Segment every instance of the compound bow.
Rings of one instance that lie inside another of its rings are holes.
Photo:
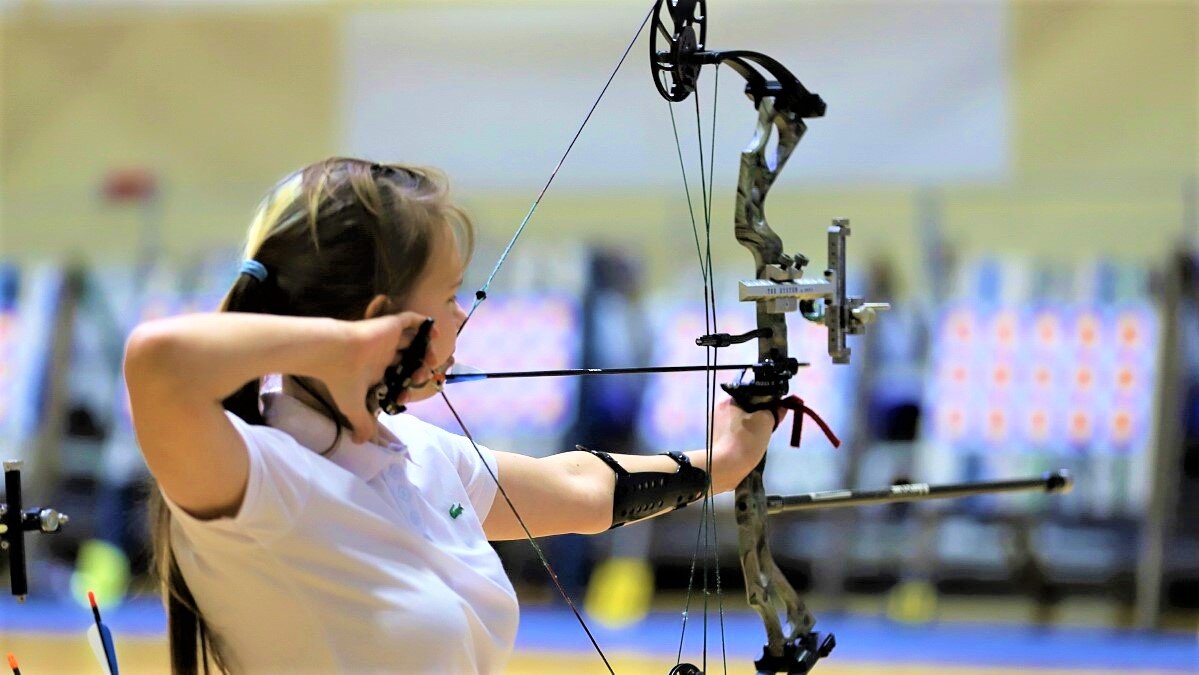
[[[830,355],[836,363],[847,363],[850,355],[845,336],[861,332],[875,310],[886,306],[845,295],[845,240],[850,232],[847,221],[838,220],[828,229],[829,266],[820,278],[803,277],[808,259],[801,254],[788,255],[765,217],[765,200],[773,183],[806,130],[804,119],[823,116],[826,104],[774,58],[752,51],[706,51],[707,12],[705,0],[657,0],[629,46],[630,50],[650,20],[650,64],[656,89],[669,102],[678,103],[695,93],[701,66],[726,64],[746,80],[746,93],[758,112],[757,127],[749,147],[742,153],[735,212],[735,237],[755,256],[755,279],[740,283],[740,299],[756,303],[757,328],[743,335],[713,333],[699,337],[696,343],[712,350],[757,338],[758,362],[724,387],[740,407],[750,410],[778,409],[800,364],[788,352],[786,313],[803,308],[805,317],[825,324]],[[741,561],[750,605],[761,615],[768,635],[763,655],[755,664],[760,672],[806,672],[835,645],[832,635],[822,638],[812,630],[815,621],[774,561],[767,540],[767,506],[763,483],[765,459],[736,488],[735,499]],[[487,297],[487,290],[569,152],[569,147],[477,295],[467,320]],[[707,259],[695,233],[706,287],[711,281],[709,190],[705,187]],[[677,663],[671,675],[694,675],[703,671],[691,664]],[[711,288],[704,289],[710,328],[715,326]],[[556,575],[530,534],[528,538],[556,585]],[[568,595],[562,594],[595,645],[595,640]],[[446,402],[469,439],[471,435],[447,397]],[[809,411],[796,399],[790,403],[797,416]],[[711,517],[711,501],[705,501],[705,515]],[[715,355],[709,352],[709,365],[715,367]],[[582,126],[599,103],[598,97]],[[824,301],[818,312],[816,301]],[[710,391],[709,404],[716,398]]]
[[[837,218],[827,230],[828,265],[819,277],[803,277],[808,257],[784,252],[782,241],[765,219],[765,197],[807,128],[804,120],[823,116],[826,104],[780,63],[767,55],[747,50],[715,51],[707,50],[707,0],[656,0],[551,174],[476,296],[466,322],[487,297],[488,289],[641,33],[650,24],[650,66],[657,92],[673,105],[694,95],[703,65],[727,65],[746,81],[745,92],[758,114],[752,141],[742,153],[735,206],[734,229],[736,239],[753,253],[756,277],[739,283],[739,299],[756,305],[756,328],[739,336],[715,332],[710,235],[710,184],[703,190],[707,255],[692,220],[704,281],[709,333],[696,339],[697,345],[709,348],[708,366],[697,368],[709,372],[709,454],[715,371],[728,368],[717,366],[713,350],[757,339],[758,361],[722,387],[744,410],[794,410],[792,444],[797,446],[802,414],[812,415],[836,444],[831,432],[797,397],[788,397],[789,382],[802,364],[788,354],[786,314],[798,310],[803,317],[827,328],[827,351],[834,363],[849,363],[847,336],[862,333],[885,303],[871,303],[846,294],[846,239],[850,234],[849,221]],[[833,635],[814,632],[815,620],[773,559],[767,539],[767,515],[794,510],[949,497],[1015,490],[1066,491],[1072,482],[1063,472],[1035,479],[941,486],[906,484],[875,491],[841,491],[790,496],[766,496],[763,483],[765,456],[734,491],[740,555],[749,604],[764,620],[766,639],[762,656],[754,662],[758,675],[806,673],[836,645]],[[496,476],[492,474],[499,493],[517,517],[531,546],[608,669],[613,668]],[[669,675],[704,675],[700,668],[681,661],[681,656]],[[589,368],[585,371],[539,371],[525,376],[588,375],[608,372]],[[613,369],[613,373],[696,370],[692,367]],[[519,373],[478,374],[458,375],[463,381],[523,375]],[[475,440],[442,390],[443,399],[471,444]],[[703,528],[714,520],[710,493],[704,502]]]
[[[837,220],[828,230],[828,268],[819,279],[803,278],[806,256],[785,254],[782,241],[766,220],[765,203],[768,192],[806,131],[805,119],[823,116],[827,107],[821,97],[809,91],[790,71],[770,56],[747,50],[711,51],[706,49],[707,17],[706,0],[659,0],[655,6],[650,36],[651,66],[658,94],[670,102],[681,102],[694,93],[702,64],[727,65],[746,81],[745,92],[759,113],[754,136],[741,157],[734,216],[734,236],[755,258],[755,279],[739,283],[739,299],[756,303],[756,329],[742,336],[719,334],[702,336],[696,343],[715,348],[749,338],[757,338],[759,363],[722,388],[745,410],[774,409],[787,396],[790,379],[797,373],[798,362],[788,354],[786,314],[804,306],[804,317],[824,322],[828,332],[828,353],[835,363],[848,363],[850,353],[845,336],[862,332],[878,305],[847,297],[845,289],[845,239],[850,233],[847,220]],[[735,489],[735,507],[740,558],[749,604],[762,618],[768,639],[755,666],[759,673],[806,673],[835,647],[835,637],[814,632],[815,619],[773,560],[767,537],[767,507],[763,479],[766,456]],[[698,674],[700,669],[680,663],[671,675]],[[806,408],[798,401],[793,424],[799,425]],[[814,311],[817,300],[823,301],[823,312]]]

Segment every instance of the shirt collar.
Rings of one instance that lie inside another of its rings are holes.
[[[262,397],[264,410],[263,414],[267,424],[288,434],[302,445],[322,455],[342,468],[369,482],[390,464],[403,460],[412,461],[407,446],[382,424],[377,424],[377,436],[370,441],[360,444],[354,442],[348,430],[342,430],[331,452],[326,452],[338,429],[332,420],[279,390],[265,392]]]

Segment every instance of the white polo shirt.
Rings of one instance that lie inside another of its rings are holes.
[[[253,426],[230,414],[249,451],[249,479],[243,503],[235,517],[200,521],[168,501],[173,515],[172,542],[179,567],[233,673],[500,673],[512,651],[519,618],[515,591],[480,526],[492,504],[497,488],[469,441],[405,414],[385,419],[379,444],[354,444],[347,433],[328,456],[318,454],[333,443],[334,424],[290,396],[275,392],[264,397],[267,426]],[[496,470],[494,453],[481,447],[486,463]]]

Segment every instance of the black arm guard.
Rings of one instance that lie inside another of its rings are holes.
[[[675,473],[649,472],[629,473],[608,453],[589,449],[582,446],[575,446],[578,451],[589,452],[604,461],[617,475],[613,504],[612,528],[647,518],[669,510],[677,510],[703,497],[709,485],[709,477],[707,472],[692,465],[685,454],[678,452],[661,453],[672,458],[680,466]]]

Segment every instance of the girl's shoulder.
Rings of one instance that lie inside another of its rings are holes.
[[[469,447],[469,441],[460,435],[454,434],[422,419],[410,413],[404,413],[397,415],[380,417],[379,422],[403,444],[413,450],[425,447],[434,447],[444,451],[445,449],[456,450],[464,443]]]
[[[404,413],[399,415],[382,417],[379,422],[416,456],[431,452],[440,454],[450,461],[462,474],[472,475],[482,468],[482,462],[494,463],[493,453],[486,447],[474,444],[467,437],[454,433],[421,419],[410,413]]]

